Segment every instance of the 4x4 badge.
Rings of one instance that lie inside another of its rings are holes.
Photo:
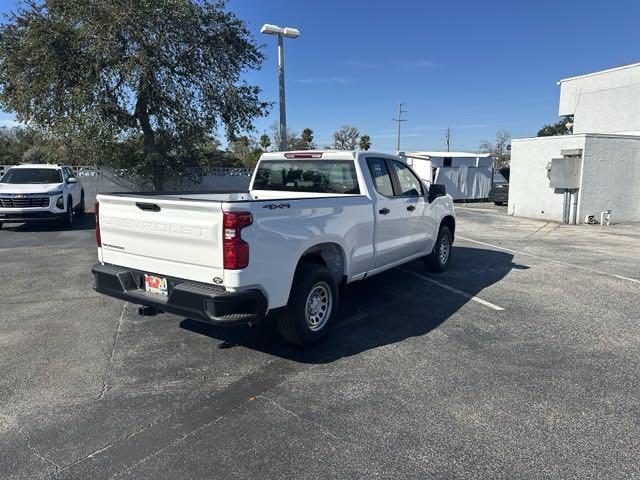
[[[286,203],[282,203],[280,204],[268,204],[263,206],[263,208],[267,208],[271,210],[275,209],[279,209],[290,208],[290,204]]]

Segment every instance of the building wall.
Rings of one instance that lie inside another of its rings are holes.
[[[614,223],[621,222],[640,222],[640,138],[596,135],[588,135],[586,139],[586,143],[583,156],[582,185],[578,212],[581,220],[588,214],[596,214],[598,218],[601,211],[608,209],[612,211],[612,219]]]
[[[562,221],[563,194],[555,194],[553,189],[549,187],[549,180],[547,176],[547,166],[552,158],[561,158],[561,150],[566,149],[585,148],[585,135],[571,135],[568,136],[545,137],[518,139],[512,141],[508,212],[513,215],[557,221]]]
[[[574,134],[587,133],[612,133],[640,135],[640,64],[635,64],[560,81],[559,115],[574,115],[574,125],[573,130]]]

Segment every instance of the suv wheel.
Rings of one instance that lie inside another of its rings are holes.
[[[62,221],[63,225],[67,227],[71,227],[73,224],[73,208],[72,197],[68,197],[67,202],[67,208],[65,214]]]
[[[438,273],[444,272],[448,267],[451,258],[452,236],[448,227],[446,226],[441,226],[439,230],[435,245],[432,252],[426,257],[425,262],[427,269],[433,272]]]
[[[79,217],[83,217],[85,213],[85,195],[83,190],[81,193],[81,198],[80,203],[77,209],[77,214]]]
[[[327,333],[338,309],[338,289],[334,277],[326,267],[315,264],[302,264],[296,273],[287,308],[279,312],[277,319],[278,328],[284,339],[291,343],[304,346],[316,343],[323,339]]]

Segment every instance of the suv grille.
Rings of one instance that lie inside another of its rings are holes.
[[[42,207],[49,207],[50,197],[26,197],[24,198],[0,198],[0,207],[9,208],[19,208]]]

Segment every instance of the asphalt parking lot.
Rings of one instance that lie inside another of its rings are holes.
[[[507,216],[506,210],[485,203],[459,207],[457,236],[450,271],[441,275],[427,275],[419,261],[353,285],[343,306],[341,319],[325,343],[306,351],[284,345],[269,322],[255,328],[218,328],[170,315],[138,318],[135,307],[94,293],[90,268],[95,260],[94,232],[90,217],[68,232],[53,226],[6,226],[0,232],[0,479],[196,478],[475,478],[632,478],[640,476],[640,225],[603,227],[568,226]]]

